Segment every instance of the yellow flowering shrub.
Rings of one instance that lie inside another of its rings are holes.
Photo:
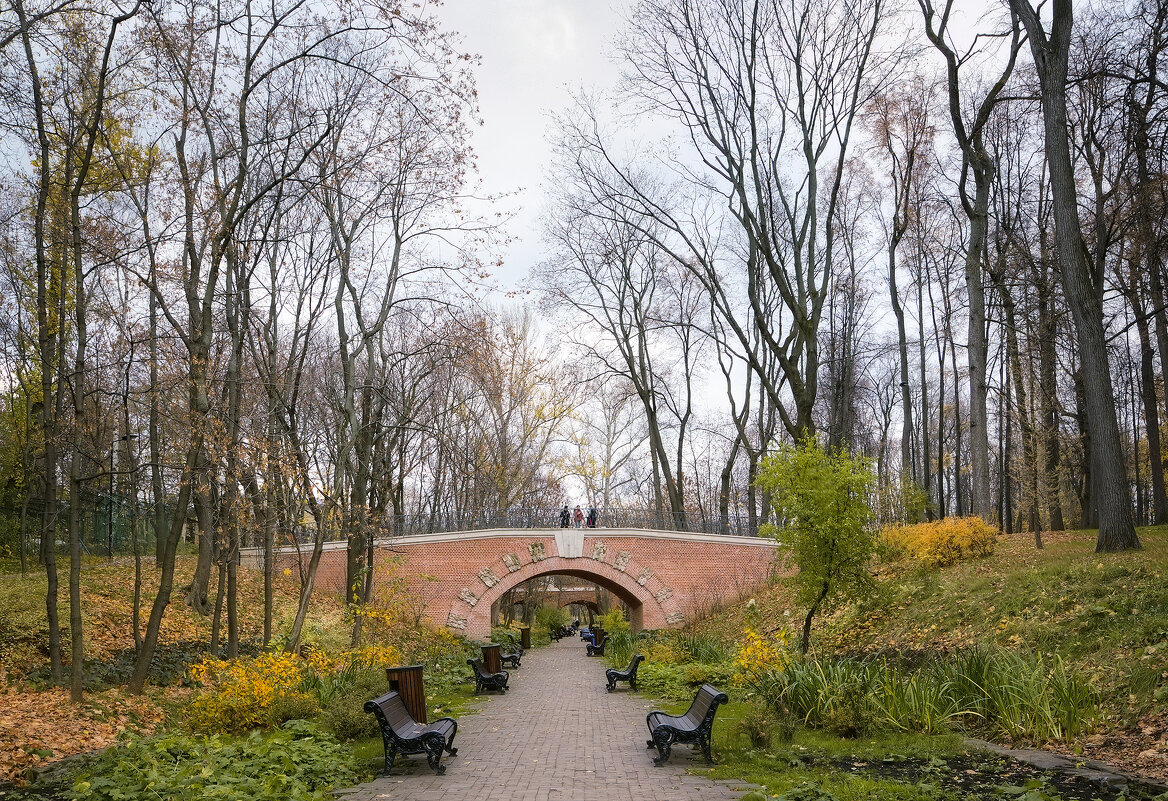
[[[665,642],[653,642],[647,649],[645,653],[646,661],[651,663],[662,664],[679,664],[686,661],[685,657],[677,647],[670,640]]]
[[[881,532],[880,537],[885,544],[930,567],[944,567],[965,559],[978,558],[990,555],[995,547],[998,530],[978,517],[968,517],[950,517],[937,521],[906,526],[887,526]]]
[[[735,657],[734,663],[736,684],[748,686],[755,682],[763,675],[784,670],[790,659],[788,648],[789,638],[786,630],[780,630],[771,640],[758,633],[755,629],[748,627],[745,631],[743,641]]]
[[[340,658],[350,666],[363,667],[389,667],[402,664],[403,654],[398,648],[387,644],[369,644],[343,653]]]
[[[221,733],[240,732],[277,723],[273,714],[276,707],[310,701],[309,697],[299,689],[302,678],[302,663],[296,656],[280,652],[267,652],[254,657],[223,660],[208,657],[191,667],[191,678],[206,690],[196,697],[189,707],[190,723],[195,730]]]

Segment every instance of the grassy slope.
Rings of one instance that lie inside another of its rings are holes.
[[[1091,757],[1160,780],[1168,780],[1168,527],[1140,529],[1143,551],[1117,554],[1094,554],[1094,534],[1080,531],[1045,535],[1045,547],[1040,552],[1029,535],[1002,537],[993,556],[931,572],[905,562],[879,565],[876,594],[862,603],[851,604],[816,621],[812,647],[821,653],[916,655],[984,643],[1056,654],[1093,678],[1105,711],[1104,730],[1072,744],[1047,744],[1051,748]],[[795,605],[792,590],[780,580],[754,596],[763,628],[797,631],[804,610]],[[750,617],[745,604],[738,604],[698,624],[700,630],[732,642]],[[759,770],[775,779],[758,760],[740,758],[735,739],[742,737],[726,728],[727,764],[718,774],[757,778]],[[917,743],[913,746],[952,751],[954,744],[938,741],[932,746]],[[808,737],[831,738],[818,733],[799,732],[797,743]],[[836,795],[850,798],[853,788]],[[862,742],[844,748],[868,748]]]
[[[82,601],[87,659],[106,659],[122,650],[133,647],[132,610],[134,568],[132,560],[124,558],[112,561],[88,558],[81,575]],[[46,578],[42,569],[23,577],[17,574],[0,575],[0,609],[5,611],[0,627],[0,665],[20,665],[23,670],[47,663],[48,628],[45,613]],[[210,640],[212,617],[194,614],[183,603],[183,587],[190,583],[196,558],[182,555],[177,561],[171,604],[164,617],[159,640],[161,645]],[[262,637],[263,617],[263,574],[242,569],[239,573],[239,615],[242,641],[253,640]],[[343,644],[343,607],[331,594],[315,593],[306,638],[326,640],[326,644]],[[298,595],[298,577],[278,575],[275,582],[275,619],[277,627],[294,616]],[[158,574],[151,564],[142,564],[143,593],[140,626],[144,629],[158,581]],[[67,572],[61,571],[58,609],[64,650],[69,648]],[[217,576],[212,575],[210,595],[215,598]],[[225,619],[220,637],[226,637]]]
[[[1057,654],[1093,677],[1101,691],[1112,724],[1127,725],[1164,707],[1168,692],[1168,654],[1168,527],[1140,529],[1143,551],[1117,554],[1094,554],[1094,536],[1086,532],[1049,533],[1040,552],[1029,535],[1002,537],[993,556],[931,572],[904,562],[879,566],[878,593],[861,604],[850,605],[816,622],[812,646],[824,653],[910,653],[950,650],[980,642]],[[792,592],[781,581],[755,596],[765,627],[796,629],[804,611],[793,604]],[[737,605],[700,624],[708,633],[731,637],[745,625],[745,606]]]

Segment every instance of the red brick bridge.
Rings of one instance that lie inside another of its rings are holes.
[[[776,543],[766,538],[621,528],[573,529],[496,529],[396,537],[378,542],[378,568],[393,558],[401,561],[393,571],[430,620],[469,637],[485,639],[490,633],[492,604],[510,589],[539,576],[560,575],[576,577],[603,587],[629,607],[633,630],[677,627],[720,606],[746,597],[771,577],[776,569]],[[318,572],[317,587],[339,592],[343,589],[346,553],[344,543],[328,543]]]

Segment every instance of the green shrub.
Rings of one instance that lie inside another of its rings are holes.
[[[685,681],[692,689],[704,684],[711,684],[725,691],[730,686],[735,672],[732,664],[725,662],[711,664],[694,662],[683,665]]]
[[[273,732],[254,732],[245,738],[171,735],[152,738],[133,737],[84,764],[74,775],[72,788],[66,794],[68,798],[96,801],[200,801],[211,798],[244,799],[251,801],[322,801],[331,797],[330,789],[351,785],[358,780],[357,769],[351,749],[344,748],[310,724],[296,720]]]
[[[349,741],[363,737],[377,735],[378,729],[374,716],[363,711],[364,702],[387,693],[388,687],[384,670],[379,668],[365,668],[355,673],[351,684],[341,692],[332,697],[323,707],[320,718],[322,723],[338,740]]]
[[[640,666],[638,673],[638,681],[639,689],[651,695],[672,700],[685,700],[692,697],[692,691],[686,680],[684,666],[670,663],[646,662]]]
[[[521,638],[518,627],[492,627],[490,638],[490,642],[509,646],[520,643]]]
[[[765,711],[753,706],[738,722],[738,727],[746,736],[752,747],[757,750],[769,749],[776,732],[776,723]],[[782,742],[789,742],[789,738],[785,737]]]
[[[812,620],[817,613],[866,594],[873,584],[868,564],[875,550],[875,540],[867,525],[870,514],[869,499],[876,481],[871,465],[863,456],[854,456],[841,449],[825,450],[809,435],[797,445],[782,445],[762,462],[756,482],[772,499],[776,519],[787,521],[781,530],[770,524],[764,528],[790,556],[798,571],[789,580],[796,589],[799,602],[807,609],[800,646],[802,653],[808,652]]]
[[[683,661],[690,661],[710,664],[730,661],[733,657],[733,650],[720,640],[709,635],[696,632],[684,631],[673,635],[673,643],[675,648],[682,656]]]
[[[610,634],[625,633],[631,631],[629,622],[622,609],[617,607],[600,616],[597,622],[604,630]]]
[[[560,627],[567,624],[570,620],[570,612],[565,608],[555,606],[543,605],[535,610],[532,619],[532,642],[534,646],[541,646],[550,643],[550,633]]]
[[[321,704],[315,696],[304,694],[294,694],[285,696],[280,696],[273,700],[271,707],[271,717],[274,723],[278,725],[293,720],[309,720],[315,718],[321,711]]]

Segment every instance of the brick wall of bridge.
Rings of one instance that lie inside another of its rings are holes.
[[[715,607],[744,597],[768,579],[774,569],[775,547],[770,541],[748,538],[615,529],[478,531],[400,538],[388,541],[377,549],[378,568],[384,570],[395,554],[402,564],[394,569],[433,622],[477,638],[489,635],[491,605],[510,587],[537,576],[557,573],[575,575],[603,586],[631,607],[634,627],[651,629],[680,626]],[[344,582],[345,550],[326,550],[319,569],[317,586],[326,591],[341,591]]]

